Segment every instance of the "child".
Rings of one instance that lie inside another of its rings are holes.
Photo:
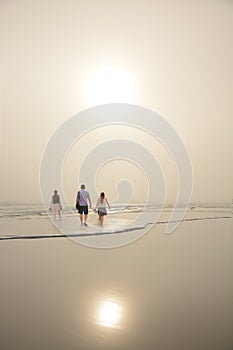
[[[109,209],[110,209],[110,206],[104,192],[101,192],[100,195],[100,197],[98,198],[95,210],[97,209],[97,210],[99,217],[99,221],[101,225],[103,225],[104,215],[107,215],[106,206],[107,204]]]

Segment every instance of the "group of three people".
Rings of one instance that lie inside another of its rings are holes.
[[[88,210],[88,203],[91,209],[92,207],[91,198],[89,192],[85,189],[85,185],[83,184],[82,184],[80,189],[77,194],[76,199],[76,208],[80,216],[80,224],[83,225],[87,226]],[[98,198],[96,206],[94,210],[95,212],[97,211],[99,218],[99,222],[102,226],[103,224],[104,216],[108,214],[107,213],[106,206],[107,208],[107,205],[110,210],[110,206],[104,192],[101,192],[99,197]],[[61,219],[61,214],[60,212],[62,209],[60,198],[60,197],[57,192],[57,190],[55,190],[53,195],[51,199],[50,210],[53,210],[54,220],[56,220],[56,214],[58,213],[59,218]]]

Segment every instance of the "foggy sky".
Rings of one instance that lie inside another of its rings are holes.
[[[230,202],[232,197],[232,185],[233,165],[232,161],[233,99],[233,45],[232,41],[233,27],[233,4],[229,1],[131,1],[52,1],[6,0],[0,2],[1,70],[0,94],[1,102],[1,196],[0,201],[40,201],[39,178],[39,168],[43,151],[49,139],[58,126],[73,115],[86,108],[91,107],[92,103],[85,84],[89,73],[107,65],[117,66],[127,71],[135,83],[137,93],[133,101],[128,101],[156,111],[173,125],[183,140],[190,154],[193,166],[194,180],[193,201]],[[77,184],[70,182],[67,190],[70,194]]]

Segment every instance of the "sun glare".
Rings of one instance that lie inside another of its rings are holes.
[[[90,74],[88,79],[86,81],[86,90],[85,94],[89,104],[96,105],[108,103],[134,103],[136,94],[135,87],[135,83],[129,73],[125,70],[112,66],[106,66],[101,69]]]
[[[109,300],[106,300],[102,301],[97,312],[97,323],[105,327],[110,327],[114,328],[119,327],[120,321],[122,317],[122,309],[120,305],[116,302]]]

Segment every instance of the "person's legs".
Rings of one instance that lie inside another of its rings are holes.
[[[61,220],[61,213],[59,209],[58,211],[58,215],[60,220]]]
[[[83,214],[80,213],[80,222],[82,226],[83,223]]]
[[[102,216],[104,215],[100,216],[100,224],[103,225],[104,216]]]
[[[83,216],[84,208],[81,206],[78,207],[78,212],[80,216],[80,224],[83,225]]]
[[[84,224],[86,224],[87,219],[88,215],[86,213],[84,216]]]
[[[84,225],[87,225],[88,209],[88,206],[85,206],[84,209]]]
[[[101,226],[103,223],[103,214],[102,216],[101,211],[98,211],[98,216],[99,214],[98,219]]]

